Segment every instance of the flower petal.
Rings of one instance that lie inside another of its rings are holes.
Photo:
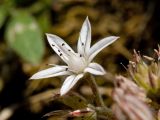
[[[67,77],[62,86],[60,92],[61,96],[65,94],[77,83],[79,79],[83,77],[83,74],[78,74],[80,75],[72,75],[68,77]]]
[[[75,54],[75,53],[71,47],[62,39],[59,37],[55,35],[50,34],[46,34],[47,36],[48,41],[53,50],[61,57],[64,62],[70,61],[69,60],[69,56],[73,55],[71,54]]]
[[[111,37],[107,37],[101,40],[92,46],[89,52],[89,60],[88,58],[89,62],[92,61],[93,58],[104,48],[116,41],[119,37],[113,36],[109,36]]]
[[[90,63],[86,69],[85,68],[84,72],[88,72],[95,75],[104,75],[106,73],[102,66],[96,63]]]
[[[88,17],[87,17],[83,24],[81,29],[79,38],[77,48],[78,53],[82,54],[83,55],[84,55],[88,52],[90,48],[91,38],[91,28],[90,23]]]
[[[53,77],[64,75],[71,75],[72,73],[73,72],[67,71],[68,67],[66,66],[54,66],[56,67],[52,67],[45,70],[40,71],[34,74],[30,79],[39,79]]]

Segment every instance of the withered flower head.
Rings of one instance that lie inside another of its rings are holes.
[[[155,49],[154,50],[158,57],[158,60],[160,60],[160,45],[158,45],[158,49],[159,50]]]
[[[121,89],[126,93],[132,94],[142,100],[145,101],[146,97],[146,95],[145,91],[141,88],[136,85],[138,84],[136,84],[132,81],[122,76],[117,76],[115,80],[115,85],[116,87]]]
[[[133,60],[130,61],[128,67],[129,74],[130,74],[132,78],[138,85],[139,86],[145,89],[145,91],[152,95],[154,95],[159,92],[160,88],[160,68],[159,61],[155,61],[155,59],[151,57],[145,56],[143,57],[146,59],[150,61],[151,62],[145,62],[140,55],[138,55],[136,51],[135,53],[134,51]],[[158,57],[159,60],[160,56],[160,46],[157,51],[156,49],[155,51]],[[137,62],[137,61],[141,60],[141,62]],[[136,61],[135,60],[136,57]]]
[[[160,108],[157,115],[158,120],[160,120]]]
[[[126,119],[135,120],[154,120],[154,119],[150,110],[148,106],[140,99],[136,96],[123,90],[122,88],[116,87],[113,92],[112,96],[114,101],[115,101],[115,104],[113,106],[113,111],[115,114],[118,120],[128,120]]]

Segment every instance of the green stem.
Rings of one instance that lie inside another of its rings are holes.
[[[111,109],[106,107],[96,107],[96,110],[98,114],[102,115],[107,117],[107,120],[115,120],[116,119]]]
[[[99,106],[95,108],[95,109],[99,115],[105,115],[103,116],[107,117],[107,119],[111,120],[115,120],[115,117],[111,109],[106,107],[103,100],[101,95],[98,89],[98,86],[95,80],[94,76],[90,75],[90,79],[88,79],[88,81],[93,93],[95,96],[95,100],[97,106]]]
[[[103,101],[102,96],[101,97],[100,93],[98,89],[98,86],[96,82],[94,77],[91,75],[90,74],[90,79],[88,79],[88,81],[93,93],[95,96],[95,101],[97,106],[105,107],[105,105]]]

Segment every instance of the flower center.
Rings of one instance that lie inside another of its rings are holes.
[[[68,66],[69,70],[77,74],[82,73],[87,66],[88,64],[84,57],[80,54],[76,53],[75,55],[71,56],[70,57],[70,61],[68,62]]]

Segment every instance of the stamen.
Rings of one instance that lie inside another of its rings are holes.
[[[84,43],[82,43],[82,46],[84,46]]]
[[[60,52],[60,50],[57,51]]]
[[[120,64],[123,66],[126,71],[128,71],[127,67],[121,62]]]
[[[81,57],[82,57],[81,53],[80,56]]]
[[[66,68],[66,71],[68,71],[68,68]]]
[[[62,43],[62,47],[63,46],[66,44]]]
[[[69,48],[68,51],[71,51]]]
[[[62,56],[62,53],[60,53],[60,56]]]
[[[56,45],[52,44],[53,47]]]

